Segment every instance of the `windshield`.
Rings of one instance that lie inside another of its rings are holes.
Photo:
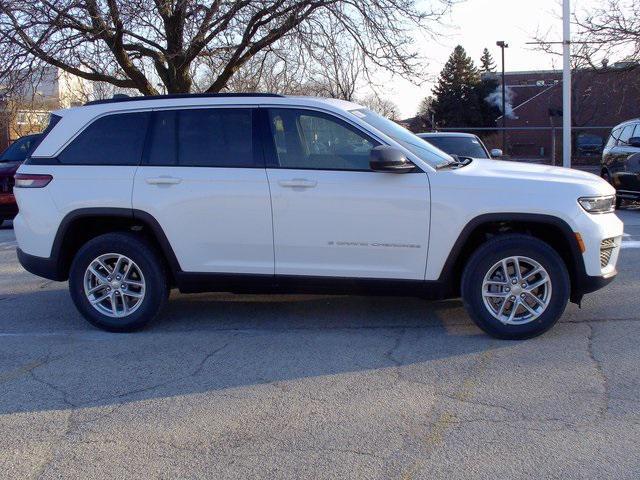
[[[399,143],[421,159],[435,167],[446,165],[451,163],[454,160],[448,156],[408,130],[396,123],[372,111],[363,108],[350,111],[350,112],[381,132]]]
[[[39,136],[40,135],[29,135],[20,138],[13,142],[0,156],[0,163],[19,162],[24,161],[26,157],[31,150]]]
[[[474,137],[460,136],[451,136],[435,136],[421,137],[426,141],[430,143],[439,149],[449,154],[456,155],[460,157],[477,158],[489,158],[485,150],[478,139]]]

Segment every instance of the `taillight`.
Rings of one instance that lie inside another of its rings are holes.
[[[51,175],[41,174],[25,174],[19,173],[14,176],[15,182],[14,189],[15,187],[22,188],[40,188],[44,187],[50,183],[53,178]]]

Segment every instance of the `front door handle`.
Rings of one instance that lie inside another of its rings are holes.
[[[152,185],[170,185],[177,184],[181,183],[182,179],[180,178],[168,176],[162,176],[158,177],[145,178],[146,183]]]
[[[290,180],[282,180],[278,182],[280,186],[284,187],[293,188],[312,188],[317,185],[317,181],[313,180],[301,179],[292,179]]]

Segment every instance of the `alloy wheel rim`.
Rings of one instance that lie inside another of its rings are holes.
[[[484,278],[482,286],[482,294],[484,305],[493,317],[505,325],[522,325],[532,322],[541,316],[546,310],[550,302],[552,293],[552,284],[549,274],[541,264],[531,258],[522,256],[511,256],[496,262],[488,271]]]
[[[114,318],[121,318],[129,316],[138,309],[144,300],[146,289],[145,279],[141,269],[135,262],[125,255],[114,253],[108,253],[99,256],[89,263],[84,276],[84,293],[91,306],[102,314]]]

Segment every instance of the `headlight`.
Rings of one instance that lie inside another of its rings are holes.
[[[607,213],[615,211],[616,195],[610,195],[608,196],[582,197],[578,199],[579,204],[588,212],[594,214]]]

